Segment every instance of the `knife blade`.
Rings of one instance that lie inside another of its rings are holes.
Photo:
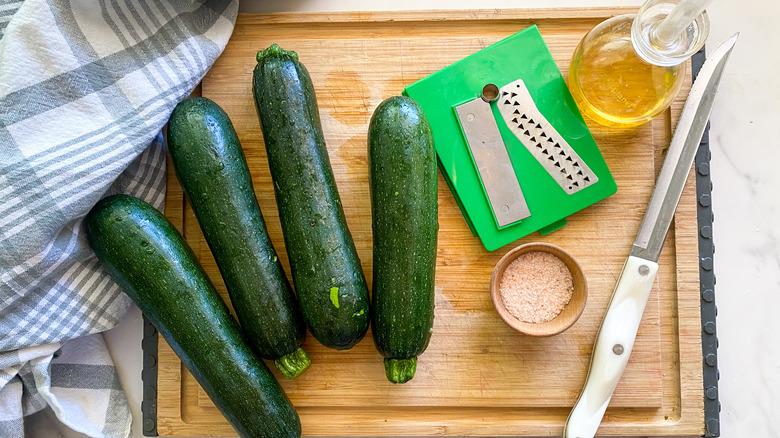
[[[594,345],[589,369],[583,389],[567,420],[564,430],[564,438],[590,438],[594,437],[631,353],[643,312],[658,269],[657,263],[663,244],[712,109],[724,68],[738,37],[738,32],[716,48],[702,67],[689,93],[637,236],[617,282]]]

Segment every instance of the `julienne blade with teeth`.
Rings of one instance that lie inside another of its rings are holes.
[[[501,95],[497,102],[500,114],[512,132],[539,163],[567,194],[573,194],[598,182],[598,177],[558,132],[544,117],[538,109],[523,81],[518,80],[504,86],[500,89]]]

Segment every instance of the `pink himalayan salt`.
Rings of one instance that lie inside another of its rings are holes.
[[[549,321],[556,317],[570,301],[573,293],[573,283],[571,274],[564,262],[554,255],[544,252],[535,251],[521,254],[507,266],[500,281],[499,290],[504,305],[511,315],[523,322],[540,323]]]

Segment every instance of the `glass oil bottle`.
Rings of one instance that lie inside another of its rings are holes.
[[[633,127],[645,123],[669,107],[679,92],[685,78],[686,60],[703,46],[709,30],[709,22],[705,13],[700,13],[684,30],[665,39],[660,38],[658,33],[662,23],[677,5],[678,0],[648,0],[636,15],[630,14],[613,17],[596,26],[582,39],[575,51],[571,62],[568,79],[568,86],[581,112],[597,122],[611,127]]]

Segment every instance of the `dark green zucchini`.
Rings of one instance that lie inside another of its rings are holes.
[[[417,358],[427,347],[431,336],[434,316],[434,284],[437,244],[437,173],[436,158],[430,126],[420,107],[412,98],[397,96],[386,100],[377,107],[371,119],[368,134],[369,179],[371,192],[373,239],[372,332],[376,347],[383,356],[387,378],[394,383],[404,383],[415,375]]]
[[[285,51],[275,44],[257,54],[257,63],[253,75],[253,91],[266,149],[294,285],[308,326],[313,336],[328,348],[349,349],[366,334],[369,321],[369,300],[368,289],[351,235],[348,229],[331,167],[319,117],[317,102],[310,76],[294,52]]]
[[[236,323],[187,244],[169,221],[149,204],[128,195],[114,195],[101,200],[89,213],[85,220],[86,236],[102,265],[155,326],[240,436],[250,438],[300,438],[301,428],[297,414],[271,372],[254,354],[243,338]]]
[[[168,145],[177,177],[188,198],[224,280],[235,312],[250,344],[258,355],[273,361],[286,378],[295,378],[310,366],[310,359],[301,347],[306,335],[305,323],[298,304],[270,239],[255,195],[249,170],[241,145],[228,116],[217,104],[206,98],[196,97],[181,101],[173,111],[168,125]]]

